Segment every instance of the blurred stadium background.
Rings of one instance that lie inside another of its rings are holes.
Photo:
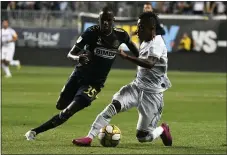
[[[72,63],[65,58],[66,53],[73,45],[79,34],[89,26],[97,23],[97,14],[103,6],[108,6],[114,10],[116,17],[116,26],[121,27],[126,30],[129,34],[136,30],[136,24],[138,15],[143,11],[143,6],[145,2],[141,1],[137,2],[123,2],[119,1],[113,2],[104,2],[100,1],[88,2],[81,1],[71,2],[64,2],[58,1],[54,2],[34,1],[27,2],[19,1],[5,1],[1,3],[1,11],[2,19],[8,19],[11,27],[17,31],[19,38],[16,50],[15,59],[20,59],[23,65],[35,65],[68,66]],[[160,2],[150,2],[155,10],[158,14],[166,32],[164,38],[168,49],[170,61],[169,69],[180,70],[218,71],[225,71],[224,57],[227,44],[225,32],[227,27],[226,20],[226,2]],[[136,36],[132,36],[132,40],[139,48],[139,41]],[[124,68],[132,68],[129,63],[116,67],[126,66]],[[208,63],[212,60],[215,60],[215,64]],[[189,60],[194,60],[193,65]],[[208,56],[213,53],[214,57]],[[127,51],[124,45],[121,46]],[[203,58],[203,63],[199,60]],[[189,58],[185,61],[184,57]],[[52,57],[51,61],[48,57]]]
[[[11,26],[28,27],[38,27],[51,28],[55,27],[60,28],[64,27],[69,28],[76,28],[79,21],[78,17],[81,12],[94,13],[99,13],[100,9],[105,6],[109,6],[114,12],[116,16],[121,17],[137,17],[143,10],[144,1],[133,2],[127,1],[117,1],[111,2],[95,1],[91,2],[85,1],[62,1],[53,1],[55,2],[47,1],[31,1],[27,2],[21,1],[3,1],[1,4],[2,14],[2,18],[10,18]],[[183,2],[160,1],[156,2],[150,2],[155,12],[159,14],[166,14],[173,15],[171,14],[180,15],[202,15],[209,16],[218,15],[222,15],[226,14],[226,2],[201,2],[193,2],[189,1]]]
[[[14,59],[21,61],[22,67],[19,71],[12,67],[13,79],[2,79],[2,154],[8,154],[53,153],[70,154],[89,153],[107,154],[111,152],[115,154],[128,153],[167,153],[174,154],[179,153],[184,154],[193,153],[226,153],[226,65],[227,29],[226,2],[204,2],[200,1],[192,2],[150,2],[158,14],[166,32],[164,38],[168,49],[169,65],[169,75],[174,87],[166,92],[164,114],[162,120],[167,122],[171,125],[174,138],[174,145],[172,149],[162,147],[161,140],[152,145],[138,143],[135,138],[135,129],[137,118],[137,113],[135,109],[114,118],[113,123],[120,127],[123,132],[123,139],[118,149],[103,149],[95,140],[94,147],[89,150],[85,148],[76,149],[71,146],[70,140],[75,137],[85,136],[96,115],[107,105],[114,93],[122,86],[128,83],[134,78],[136,66],[118,57],[105,87],[98,100],[94,102],[92,106],[79,113],[63,126],[46,134],[40,135],[36,142],[32,143],[25,141],[23,134],[28,130],[44,121],[57,111],[55,107],[55,102],[63,85],[72,71],[74,64],[66,58],[67,53],[75,42],[81,32],[91,25],[97,23],[97,14],[103,6],[107,5],[112,8],[116,16],[116,26],[121,27],[130,34],[136,30],[137,17],[143,10],[144,1],[139,1],[91,2],[81,1],[71,2],[57,1],[53,2],[35,1],[3,1],[1,5],[1,18],[9,20],[10,27],[16,30],[19,37],[16,43],[16,50]],[[139,41],[136,36],[132,36],[133,42],[139,46]],[[127,51],[126,47],[122,45],[123,50]]]

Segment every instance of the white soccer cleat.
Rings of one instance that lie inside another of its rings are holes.
[[[36,132],[31,130],[29,131],[25,134],[25,136],[27,139],[27,140],[31,141],[29,140],[34,140],[36,135]]]
[[[21,69],[21,64],[20,63],[16,66],[18,71],[19,70]]]

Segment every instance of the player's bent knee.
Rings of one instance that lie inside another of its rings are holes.
[[[83,96],[76,96],[74,99],[75,102],[80,104],[82,107],[87,107],[91,105],[91,101]]]
[[[149,142],[153,140],[153,136],[151,134],[150,135],[148,131],[145,131],[137,130],[136,136],[138,141],[142,143],[145,142]]]
[[[66,102],[60,99],[58,101],[57,100],[56,109],[60,110],[64,110],[67,106],[69,104],[66,104]]]
[[[66,121],[67,120],[77,112],[83,109],[87,106],[89,105],[89,104],[85,98],[83,97],[77,96],[79,97],[74,98],[76,99],[74,100],[61,112],[60,111],[59,118],[64,121]],[[56,107],[60,109],[61,108],[63,107]]]
[[[84,97],[82,96],[76,96],[73,100],[67,107],[66,109],[68,109],[71,113],[72,115],[76,113],[81,110],[90,105],[91,102]]]
[[[114,106],[118,114],[121,110],[121,103],[119,101],[115,100],[113,100],[112,103]]]
[[[60,105],[58,103],[56,106],[56,109],[61,110],[63,110],[65,108]]]

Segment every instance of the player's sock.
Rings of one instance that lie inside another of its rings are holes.
[[[8,77],[11,76],[12,76],[8,66],[7,66],[3,63],[2,62],[2,67],[7,77],[8,75]]]
[[[10,65],[13,66],[19,66],[20,65],[20,61],[18,60],[12,60],[11,62],[10,60]]]
[[[81,103],[84,103],[81,101],[84,101],[83,98],[79,98],[77,101],[79,102],[74,101],[65,109],[58,114],[53,117],[45,123],[38,127],[34,129],[31,130],[34,131],[35,131],[37,135],[38,134],[42,132],[46,131],[50,129],[52,129],[64,123],[65,122],[72,116],[77,112],[85,108],[87,106]]]
[[[160,126],[158,127],[152,131],[153,139],[153,140],[157,138],[163,133],[164,129]]]
[[[112,117],[117,114],[117,112],[114,105],[113,104],[109,104],[96,118],[96,119],[93,123],[91,128],[87,136],[88,137],[92,139],[96,136],[97,136],[101,128],[107,125],[108,125],[111,120]]]
[[[138,141],[141,142],[150,142],[156,139],[157,138],[163,133],[164,129],[160,126],[161,127],[158,127],[151,132],[144,132],[144,131],[141,133],[136,133],[138,134],[137,137]],[[146,136],[145,137],[141,135],[146,134]]]
[[[50,129],[52,129],[62,124],[68,120],[66,119],[62,119],[58,116],[60,115],[58,114],[56,115],[46,122],[40,126],[34,129],[31,130],[36,132],[36,134],[38,134],[44,132]]]

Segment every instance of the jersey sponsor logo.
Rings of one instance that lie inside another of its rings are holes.
[[[111,59],[115,58],[116,54],[115,55],[115,51],[113,51],[103,48],[95,48],[94,50],[94,54],[101,57],[109,59]]]

